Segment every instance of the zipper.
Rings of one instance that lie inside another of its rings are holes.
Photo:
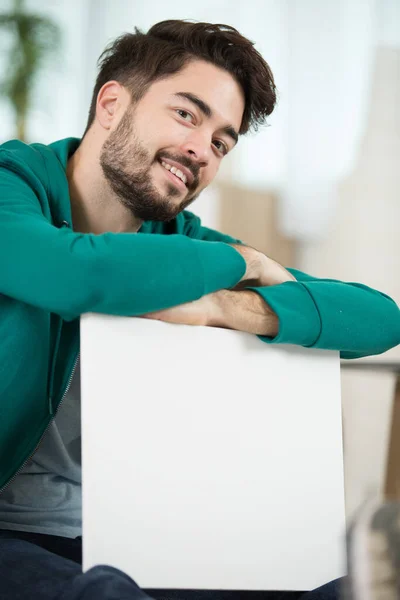
[[[48,392],[48,408],[50,415],[53,415],[53,392],[54,378],[58,352],[62,333],[63,321],[62,319],[59,319],[59,323],[55,345],[53,352],[49,377]]]
[[[52,417],[41,436],[39,441],[32,453],[29,456],[23,463],[17,471],[11,478],[0,490],[0,494],[9,486],[23,469],[31,458],[32,458],[38,449],[47,431],[51,424],[54,420],[68,392],[71,385],[72,381],[77,365],[80,354],[79,351],[75,361],[74,366],[69,378],[65,389],[56,411],[54,414],[52,412]],[[49,405],[52,406],[52,399],[50,396],[49,401]]]

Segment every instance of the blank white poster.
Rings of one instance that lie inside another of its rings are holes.
[[[345,573],[345,526],[339,353],[284,345],[267,345],[254,335],[224,329],[167,324],[157,321],[89,314],[81,318],[81,347],[84,571],[97,564],[109,564],[126,572],[142,587],[161,588],[259,590],[309,590]]]

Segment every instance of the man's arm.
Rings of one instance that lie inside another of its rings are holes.
[[[264,336],[274,337],[278,334],[279,326],[278,317],[258,294],[248,290],[241,291],[219,290],[198,300],[173,307],[168,309],[145,314],[141,317],[176,324],[219,327],[236,330]]]
[[[29,166],[9,155],[8,151],[0,150],[0,293],[71,320],[86,312],[97,312],[124,316],[141,314],[195,300],[220,289],[235,286],[246,272],[246,263],[236,250],[223,243],[208,243],[182,235],[169,236],[108,233],[98,235],[77,233],[68,228],[52,223],[46,187]]]
[[[287,282],[277,286],[253,288],[277,315],[281,324],[277,338],[260,337],[267,343],[283,343],[296,344],[308,347],[340,351],[341,358],[351,359],[385,352],[400,343],[400,311],[396,303],[387,295],[362,284],[328,279],[319,279],[294,269],[288,269],[296,278],[296,282]]]
[[[279,324],[279,330],[276,336],[258,334],[265,343],[283,343],[330,350],[339,350],[342,358],[355,358],[382,353],[400,343],[400,311],[395,302],[387,295],[362,284],[329,279],[320,279],[294,269],[285,269],[294,276],[295,281],[287,281],[277,285],[265,286],[248,286],[247,290],[252,290],[266,305],[266,312],[272,311],[277,317]],[[197,216],[185,212],[185,234],[198,239],[213,241],[217,240],[232,244],[241,242],[212,229],[203,227]],[[250,309],[255,315],[260,306],[259,300],[247,296],[242,305],[247,306],[249,302],[254,302],[254,310]],[[231,323],[233,313],[228,300],[229,296],[225,296],[226,312]],[[241,297],[232,296],[231,303],[234,301],[237,311]],[[237,317],[240,325],[242,317]],[[234,330],[242,328],[233,326]],[[245,311],[249,314],[248,306]]]
[[[277,315],[268,305],[260,295],[250,290],[237,291],[225,290],[221,290],[212,295],[214,299],[213,304],[214,306],[209,315],[208,324],[210,326],[227,328],[273,338],[277,336],[279,331],[279,320]]]

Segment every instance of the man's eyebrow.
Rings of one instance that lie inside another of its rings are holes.
[[[211,107],[197,96],[189,92],[178,92],[173,95],[176,97],[184,98],[188,100],[197,106],[200,110],[207,118],[211,118],[213,114]],[[221,131],[231,137],[236,144],[238,141],[239,136],[233,126],[229,125],[221,129]]]

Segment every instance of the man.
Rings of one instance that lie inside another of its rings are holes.
[[[66,139],[47,146],[11,141],[0,148],[0,303],[1,348],[0,397],[0,530],[0,597],[15,598],[131,598],[148,597],[125,574],[108,567],[97,567],[81,575],[81,545],[79,379],[79,316],[86,312],[141,316],[170,322],[225,327],[258,334],[266,343],[286,343],[339,350],[346,359],[383,352],[400,341],[399,307],[387,296],[362,285],[317,279],[293,269],[287,269],[252,248],[201,225],[198,218],[184,210],[214,178],[223,159],[250,127],[263,123],[275,106],[275,84],[269,67],[247,39],[228,26],[168,21],[153,26],[146,35],[138,31],[120,37],[103,53],[84,139]],[[305,597],[317,599],[337,598],[337,584],[329,584]]]

